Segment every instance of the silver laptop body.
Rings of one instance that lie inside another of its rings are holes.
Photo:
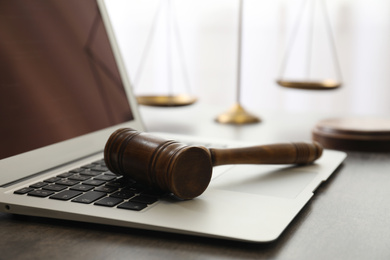
[[[206,192],[196,199],[185,201],[175,200],[168,196],[160,198],[142,209],[137,210],[118,207],[130,199],[124,199],[115,206],[94,203],[108,197],[110,193],[89,204],[77,199],[83,192],[69,200],[60,200],[52,198],[58,191],[42,197],[36,196],[46,192],[45,188],[34,188],[34,197],[26,191],[34,184],[49,185],[53,189],[69,180],[47,182],[72,172],[79,177],[83,177],[79,170],[89,164],[88,172],[93,172],[94,167],[101,167],[104,145],[111,133],[121,127],[131,127],[141,131],[145,131],[132,91],[108,15],[104,0],[49,0],[45,1],[25,0],[0,0],[0,101],[1,139],[0,164],[0,211],[9,213],[79,221],[135,228],[254,242],[267,242],[275,240],[310,199],[317,187],[329,177],[345,158],[345,153],[327,150],[315,164],[298,167],[290,165],[283,166],[261,165],[222,166],[214,168],[212,181]],[[192,143],[212,143],[229,147],[247,145],[242,143],[157,133],[164,137]],[[93,175],[87,180],[74,180],[81,186],[86,182],[96,185],[92,190],[99,188]],[[110,178],[102,169],[103,178]],[[71,190],[70,185],[60,191]]]

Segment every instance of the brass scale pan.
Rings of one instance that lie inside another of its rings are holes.
[[[283,87],[290,88],[298,89],[315,90],[330,90],[339,88],[341,86],[341,82],[334,80],[313,81],[304,81],[284,80],[276,80],[277,84]]]
[[[160,95],[142,96],[138,96],[137,99],[138,103],[142,105],[152,106],[167,107],[174,107],[190,105],[196,102],[196,98],[192,96],[184,94],[180,95]]]

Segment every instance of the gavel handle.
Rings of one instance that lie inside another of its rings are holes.
[[[321,156],[323,149],[321,145],[318,142],[310,143],[297,142],[299,143],[291,143],[275,144],[258,146],[229,149],[219,149],[211,148],[209,149],[213,165],[214,166],[230,164],[308,164],[313,162]]]

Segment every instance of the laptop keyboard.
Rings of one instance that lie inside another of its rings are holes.
[[[115,207],[120,209],[140,211],[157,202],[164,194],[147,188],[137,183],[133,180],[126,179],[109,171],[105,164],[104,160],[100,160],[72,170],[33,184],[29,186],[15,191],[14,194],[32,196],[42,198],[47,198],[62,201],[70,201],[74,203],[91,204],[98,206],[111,207]]]

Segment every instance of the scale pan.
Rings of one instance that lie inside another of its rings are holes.
[[[193,104],[198,99],[194,97],[182,94],[184,95],[174,95],[144,96],[138,96],[137,99],[138,103],[142,105],[150,106],[167,107],[172,107],[185,106]]]
[[[277,80],[277,83],[281,86],[289,88],[299,89],[314,90],[330,90],[339,88],[341,86],[341,82],[334,80],[313,81],[305,81],[285,80]]]

